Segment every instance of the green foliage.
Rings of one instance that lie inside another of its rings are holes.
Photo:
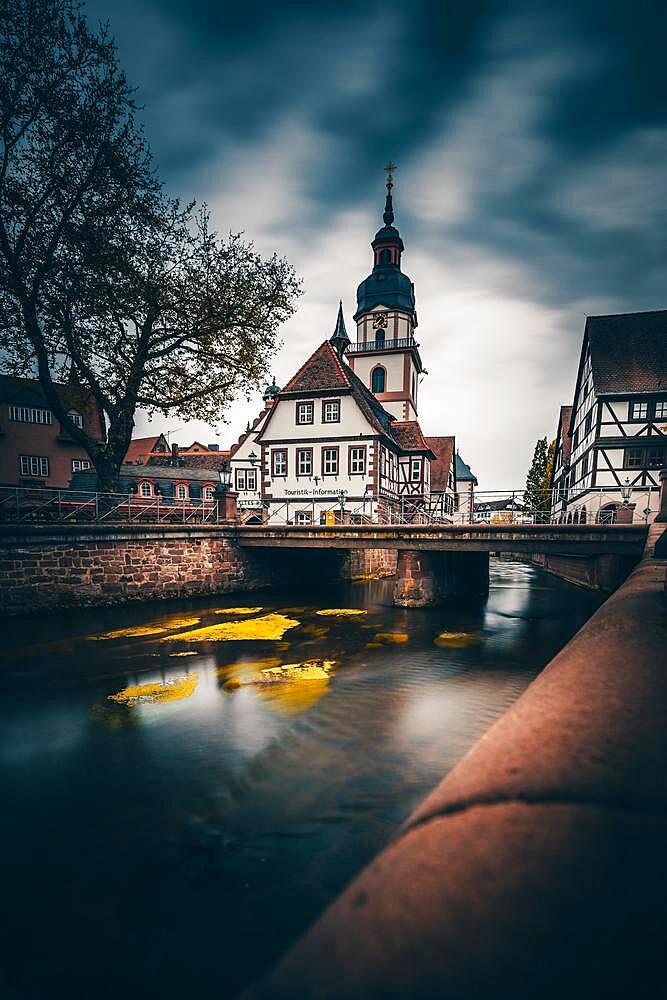
[[[260,385],[276,347],[279,326],[292,314],[300,288],[291,265],[276,255],[264,259],[239,235],[220,236],[211,230],[208,211],[167,198],[154,171],[146,141],[136,123],[134,96],[118,64],[115,47],[105,28],[91,32],[76,0],[2,0],[0,7],[0,322],[3,327],[3,362],[12,373],[39,377],[52,410],[69,435],[87,450],[97,470],[99,489],[113,489],[132,432],[137,405],[151,412],[175,410],[182,418],[220,419],[239,391],[247,393]],[[53,383],[65,380],[82,395],[91,392],[106,424],[106,441],[99,443],[73,424]]]
[[[549,454],[551,454],[551,463],[553,463],[553,451],[555,445],[547,447],[547,437],[538,440],[535,447],[532,462],[527,477],[524,495],[524,503],[528,511],[534,515],[536,521],[544,521],[548,520],[550,508],[550,483]]]

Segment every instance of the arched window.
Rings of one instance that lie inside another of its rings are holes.
[[[203,488],[202,495],[204,502],[212,502],[215,498],[215,487],[212,485],[205,485]]]
[[[188,488],[186,484],[180,483],[176,485],[176,499],[179,500],[184,501],[188,499]]]
[[[376,347],[380,347],[384,346],[385,342],[385,330],[382,328],[378,328],[375,332]]]
[[[579,523],[582,524],[586,524],[587,522],[587,513],[586,506],[583,506],[580,511],[580,516]]]
[[[151,481],[142,481],[139,485],[139,492],[142,497],[153,497],[153,487]]]
[[[384,368],[380,366],[376,366],[372,371],[371,380],[371,388],[373,393],[382,393],[385,391],[386,373]]]

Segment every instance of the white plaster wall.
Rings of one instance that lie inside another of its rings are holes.
[[[355,358],[354,371],[369,389],[371,388],[371,371],[378,365],[384,366],[387,373],[386,377],[385,392],[402,392],[404,388],[403,379],[404,353],[388,353],[384,354],[378,353],[372,355]],[[410,373],[415,369],[410,358],[410,360]],[[391,411],[391,403],[387,403],[387,408]]]
[[[367,435],[376,433],[360,410],[351,395],[333,395],[312,399],[314,406],[314,424],[296,424],[296,406],[299,399],[279,400],[274,407],[274,413],[268,425],[263,441],[266,446],[271,442],[296,440],[305,441],[314,438],[327,438],[334,439],[347,436],[355,437],[361,434]],[[329,399],[340,399],[340,421],[336,423],[322,423],[322,402]],[[303,396],[303,401],[309,401],[307,396]]]

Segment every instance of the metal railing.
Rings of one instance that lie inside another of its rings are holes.
[[[405,338],[393,339],[376,339],[372,341],[350,343],[346,349],[346,353],[354,353],[368,351],[374,351],[386,349],[402,349],[420,346],[413,336]]]
[[[537,506],[527,504],[523,490],[491,491],[476,491],[472,494],[457,493],[453,510],[444,510],[430,498],[420,499],[379,497],[370,495],[356,503],[333,501],[327,502],[321,498],[280,501],[260,500],[255,508],[246,508],[239,512],[238,519],[241,524],[301,525],[334,524],[396,524],[415,525],[516,524],[521,525],[544,524],[598,524],[623,522],[648,523],[659,512],[659,488],[635,488],[625,502],[618,490],[605,488],[571,491],[567,495],[560,491],[550,491],[544,495],[544,504]]]
[[[658,487],[635,488],[624,498],[619,489],[557,490],[545,493],[543,505],[533,506],[526,502],[524,490],[484,491],[457,494],[451,510],[445,509],[433,494],[425,499],[369,495],[357,502],[313,498],[278,502],[262,499],[256,506],[239,509],[236,519],[238,524],[403,524],[407,525],[450,524],[593,524],[623,522],[646,523],[653,520],[660,507],[660,492]],[[27,523],[110,523],[217,524],[226,520],[226,500],[182,500],[161,496],[145,497],[137,494],[99,493],[86,490],[52,489],[44,487],[0,487],[0,522]]]
[[[101,493],[84,490],[54,489],[35,487],[0,487],[0,522],[23,523],[113,523],[216,524],[225,520],[225,503],[217,498],[212,500],[181,500],[161,496],[145,497],[135,494]]]

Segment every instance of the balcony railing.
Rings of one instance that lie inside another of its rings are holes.
[[[347,349],[347,353],[355,353],[369,351],[387,350],[402,349],[419,346],[414,337],[410,337],[397,339],[383,339],[371,341],[351,343]]]

